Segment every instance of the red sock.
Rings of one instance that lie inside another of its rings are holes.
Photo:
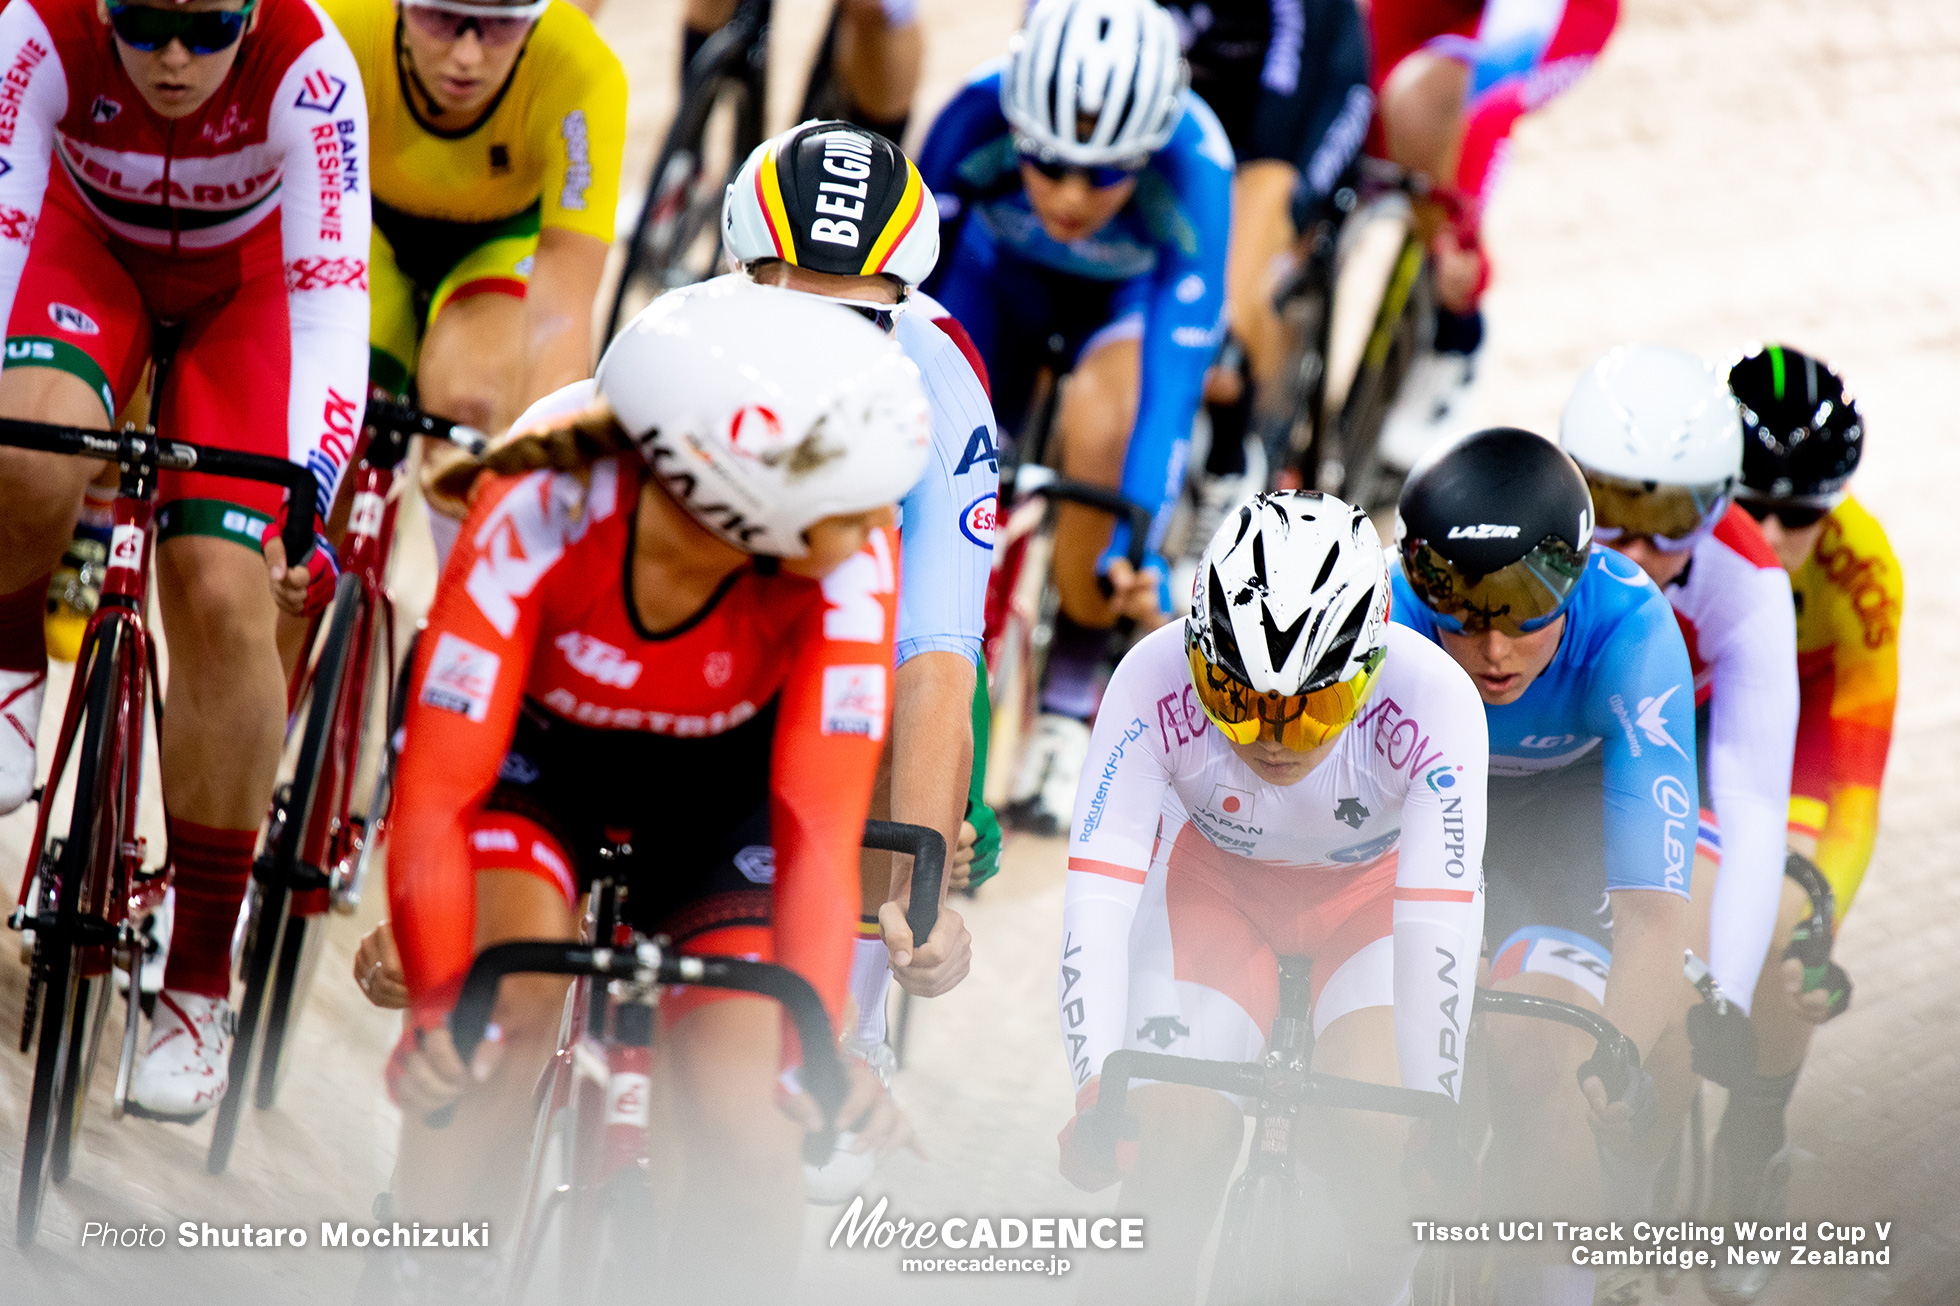
[[[175,870],[175,920],[164,982],[165,989],[187,991],[211,998],[228,998],[230,990],[230,947],[250,873],[257,831],[214,829],[176,818],[171,823],[171,855]]]
[[[47,660],[44,627],[45,608],[51,572],[40,576],[18,591],[0,596],[0,670],[23,672],[40,672],[46,670]]]

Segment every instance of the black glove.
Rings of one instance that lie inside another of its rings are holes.
[[[1757,1040],[1749,1017],[1738,1007],[1725,1001],[1718,1004],[1704,1001],[1690,1008],[1686,1017],[1686,1028],[1692,1049],[1692,1067],[1697,1075],[1731,1090],[1755,1076],[1757,1057]]]
[[[1598,1076],[1608,1095],[1609,1102],[1625,1102],[1631,1109],[1630,1135],[1633,1142],[1638,1143],[1650,1134],[1658,1119],[1658,1098],[1651,1075],[1643,1066],[1634,1065],[1629,1069],[1611,1048],[1601,1047],[1577,1069],[1576,1078],[1582,1089],[1587,1079]]]

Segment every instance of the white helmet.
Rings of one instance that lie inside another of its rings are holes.
[[[745,552],[786,557],[805,555],[804,530],[825,517],[862,511],[896,502],[922,475],[930,447],[929,413],[917,370],[892,338],[838,305],[757,285],[743,277],[727,276],[663,294],[633,319],[609,345],[596,370],[596,385],[663,485],[709,530]]]
[[[939,208],[915,166],[897,146],[879,134],[847,122],[811,120],[757,146],[725,193],[722,221],[723,246],[732,263],[745,271],[758,260],[776,258],[814,271],[843,276],[887,274],[911,289],[932,273],[939,251]]]
[[[1001,81],[1001,106],[1011,127],[1045,158],[1074,165],[1105,165],[1147,156],[1166,146],[1181,118],[1189,72],[1181,56],[1179,32],[1171,15],[1150,0],[1039,0],[1009,44],[1008,62]],[[1078,116],[1093,117],[1096,124],[1087,141],[1078,139]]]
[[[1562,414],[1559,443],[1583,469],[1624,480],[1676,486],[1728,486],[1741,474],[1742,430],[1738,409],[1721,370],[1684,349],[1635,344],[1613,348],[1582,375]]]
[[[1301,751],[1327,742],[1351,721],[1368,696],[1385,656],[1390,587],[1386,556],[1368,515],[1338,499],[1310,491],[1260,494],[1219,525],[1199,564],[1185,632],[1193,685],[1209,717],[1235,742],[1251,743],[1264,733]]]

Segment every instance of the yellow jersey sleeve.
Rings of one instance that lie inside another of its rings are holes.
[[[557,0],[546,12],[533,39],[536,65],[532,71],[526,126],[532,153],[541,166],[541,226],[584,233],[609,244],[613,238],[626,126],[627,81],[622,66],[585,15],[563,0]]]
[[[1881,526],[1858,502],[1847,497],[1827,518],[1810,558],[1792,579],[1799,604],[1798,642],[1802,702],[1791,808],[1792,825],[1816,834],[1818,865],[1832,885],[1840,918],[1855,894],[1870,859],[1876,837],[1880,788],[1889,748],[1898,684],[1898,634],[1903,605],[1903,574]]]

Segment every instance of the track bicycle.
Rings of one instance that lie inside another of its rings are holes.
[[[637,219],[627,236],[624,257],[602,340],[608,340],[646,304],[663,292],[714,276],[721,252],[720,218],[724,194],[751,152],[762,142],[768,87],[768,49],[775,0],[741,0],[729,22],[710,36],[683,71],[680,102],[655,163]],[[811,72],[798,120],[836,115],[830,50],[837,27],[834,10]]]
[[[1416,223],[1412,204],[1424,200],[1452,210],[1458,202],[1452,192],[1382,159],[1363,157],[1352,183],[1338,188],[1332,198],[1333,214],[1316,222],[1303,236],[1300,264],[1274,296],[1290,342],[1276,403],[1263,431],[1271,467],[1285,468],[1298,488],[1322,490],[1370,511],[1393,505],[1400,489],[1401,474],[1381,464],[1378,445],[1383,425],[1410,367],[1433,335],[1435,295],[1426,247]],[[1363,304],[1371,305],[1366,335],[1355,345],[1336,331],[1336,321]],[[1386,226],[1394,253],[1385,264],[1356,255],[1378,224]]]
[[[1057,503],[1073,503],[1105,512],[1130,525],[1127,558],[1133,568],[1143,568],[1151,520],[1149,512],[1111,489],[1065,478],[1048,463],[1067,368],[1058,337],[1051,339],[1046,369],[1050,377],[1021,436],[1002,450],[995,516],[994,562],[985,599],[984,650],[992,709],[985,795],[1006,824],[1013,824],[1007,810],[1025,736],[1038,714],[1040,693],[1059,606],[1059,595],[1051,578]],[[1112,635],[1113,641],[1129,634],[1126,621]]]
[[[1311,1070],[1314,1043],[1309,958],[1281,957],[1278,1011],[1263,1058],[1248,1063],[1215,1061],[1124,1049],[1105,1057],[1096,1111],[1106,1121],[1121,1122],[1131,1080],[1149,1080],[1205,1087],[1244,1098],[1255,1123],[1249,1160],[1227,1197],[1208,1301],[1215,1306],[1283,1306],[1331,1297],[1345,1271],[1346,1248],[1316,1215],[1329,1209],[1307,1186],[1297,1160],[1295,1126],[1302,1107],[1377,1111],[1429,1121],[1431,1130],[1458,1131],[1457,1105],[1442,1094],[1333,1076]],[[1596,1050],[1579,1075],[1598,1074],[1610,1097],[1620,1096],[1639,1067],[1638,1049],[1604,1018],[1576,1005],[1526,994],[1477,989],[1475,1012],[1546,1019],[1576,1027],[1594,1039]],[[1456,1273],[1447,1256],[1430,1250],[1417,1264],[1411,1291],[1411,1306],[1448,1306],[1460,1300]],[[1115,1137],[1122,1127],[1103,1125]]]
[[[22,1052],[38,1039],[17,1205],[16,1236],[22,1248],[35,1242],[49,1183],[64,1181],[71,1172],[80,1119],[108,1021],[112,965],[138,975],[147,949],[156,946],[141,929],[142,919],[160,904],[169,880],[167,851],[161,866],[147,867],[147,841],[137,833],[146,707],[161,738],[163,701],[152,693],[158,666],[146,621],[160,472],[191,470],[285,487],[289,509],[282,537],[289,559],[304,559],[314,545],[316,480],[310,470],[282,459],[197,445],[156,435],[161,390],[182,329],[155,325],[149,425],[107,432],[0,418],[0,445],[117,463],[120,476],[102,598],[85,631],[47,782],[33,793],[38,809],[31,846],[33,852],[9,926],[34,933],[20,1044]],[[127,1006],[113,1100],[114,1117],[125,1115],[138,1052],[142,985],[132,981],[127,987]],[[65,789],[72,795],[66,834],[52,834],[56,796]]]
[[[579,941],[518,941],[489,947],[474,961],[449,1022],[459,1056],[467,1062],[485,1035],[502,977],[522,972],[576,976],[566,995],[557,1051],[538,1084],[525,1207],[512,1262],[507,1302],[523,1303],[541,1266],[549,1261],[557,1270],[555,1301],[584,1302],[614,1290],[643,1294],[654,1264],[655,1199],[648,1171],[647,1124],[659,988],[674,983],[740,990],[776,998],[790,1015],[803,1050],[803,1083],[830,1121],[844,1100],[846,1080],[833,1031],[816,993],[802,977],[781,966],[726,957],[680,955],[663,938],[646,939],[626,924],[627,885],[602,877],[589,892]],[[867,821],[863,846],[914,857],[907,919],[917,938],[927,938],[936,921],[946,858],[944,838],[927,827],[876,820]],[[804,1160],[818,1165],[829,1158],[836,1138],[835,1123],[805,1138]],[[430,1123],[441,1128],[453,1118],[454,1107],[431,1113]]]
[[[275,787],[261,848],[253,863],[238,970],[243,992],[229,1063],[229,1089],[219,1105],[206,1168],[215,1175],[227,1169],[248,1095],[259,1110],[273,1108],[287,1066],[290,1038],[316,969],[328,909],[348,915],[357,909],[376,846],[383,841],[392,788],[394,750],[383,747],[365,811],[354,811],[357,785],[379,707],[390,704],[382,733],[391,734],[399,716],[395,608],[386,585],[400,495],[395,492],[414,437],[447,441],[479,453],[487,439],[475,429],[436,418],[404,404],[374,398],[367,405],[361,450],[349,477],[351,492],[342,570],[332,603],[306,642],[317,651],[294,669],[288,718],[290,773]]]

